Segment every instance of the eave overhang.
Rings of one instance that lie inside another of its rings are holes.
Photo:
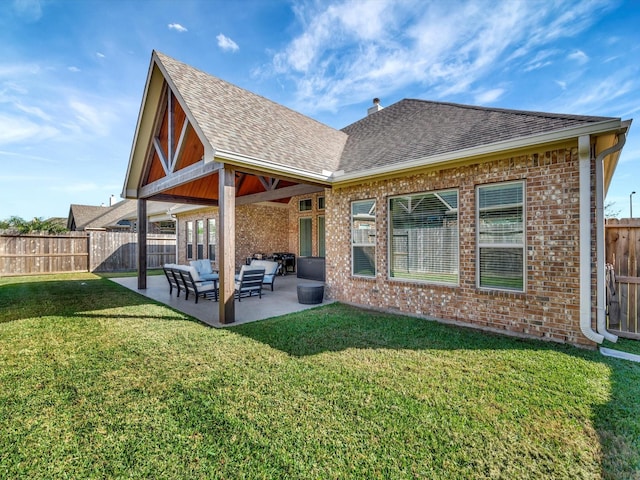
[[[424,157],[406,162],[369,169],[362,171],[340,174],[336,172],[332,178],[332,186],[336,187],[349,185],[372,179],[401,175],[426,168],[464,163],[485,158],[493,158],[498,154],[502,155],[521,151],[540,146],[565,143],[572,141],[583,135],[598,135],[609,132],[615,132],[625,128],[626,122],[615,119],[580,126],[498,142],[432,156]]]

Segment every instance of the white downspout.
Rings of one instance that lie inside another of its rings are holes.
[[[597,157],[595,162],[596,174],[596,250],[597,272],[597,288],[596,293],[597,311],[596,324],[597,332],[601,334],[605,339],[614,343],[617,342],[618,337],[606,330],[606,310],[605,287],[605,259],[604,218],[604,184],[603,161],[606,156],[622,149],[626,141],[626,135],[623,133],[618,133],[618,143],[600,153]]]
[[[591,314],[591,223],[590,219],[591,209],[590,193],[591,189],[591,149],[589,134],[578,137],[579,179],[579,223],[580,285],[580,328],[583,334],[590,340],[599,344],[603,343],[604,337],[592,329]]]

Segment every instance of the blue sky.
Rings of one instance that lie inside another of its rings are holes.
[[[303,113],[338,129],[364,117],[373,97],[381,97],[381,105],[389,105],[405,97],[517,109],[632,118],[640,116],[640,1],[580,0],[536,1],[376,0],[358,1],[194,0],[7,0],[0,3],[0,220],[15,214],[24,218],[67,216],[70,203],[98,205],[121,193],[152,48]],[[629,215],[629,194],[634,191],[634,216],[640,216],[640,117],[632,128],[606,200],[624,217]]]

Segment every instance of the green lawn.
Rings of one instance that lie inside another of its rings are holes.
[[[0,478],[186,478],[394,479],[403,478],[458,479],[640,478],[640,364],[602,357],[596,352],[559,345],[501,337],[412,318],[375,313],[335,304],[274,319],[217,331],[96,275],[80,275],[0,279]]]

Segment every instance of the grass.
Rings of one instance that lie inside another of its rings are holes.
[[[575,478],[640,479],[640,365],[572,347],[491,335],[416,319],[370,312],[336,304],[278,318],[222,330],[212,329],[100,277],[85,275],[0,279],[0,478],[382,478],[479,479]]]

